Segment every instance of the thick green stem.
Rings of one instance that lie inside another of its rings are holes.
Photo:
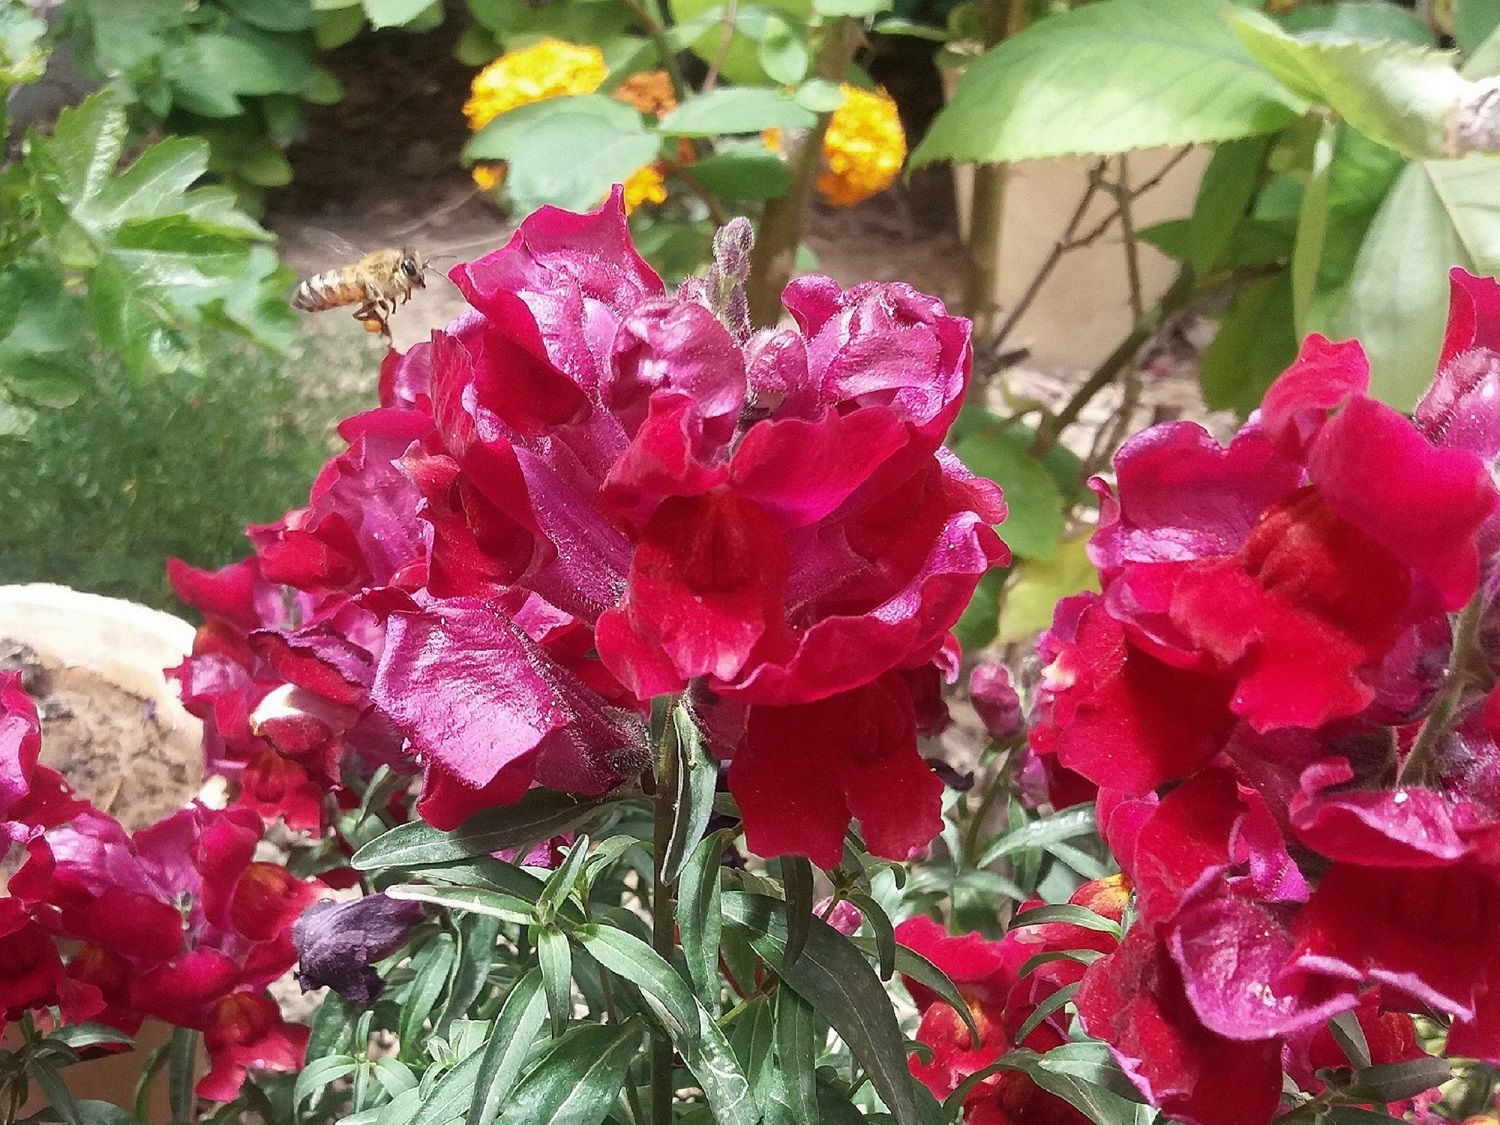
[[[1420,784],[1424,781],[1438,741],[1450,730],[1454,716],[1470,683],[1470,662],[1476,646],[1483,615],[1484,593],[1482,587],[1461,612],[1456,622],[1446,684],[1421,728],[1398,774],[1397,785]]]
[[[661,739],[656,771],[656,787],[653,810],[652,946],[669,964],[673,958],[675,943],[675,895],[663,869],[676,811],[677,775],[677,753],[673,725],[669,716]],[[653,1125],[671,1125],[674,1092],[673,1069],[674,1054],[671,1039],[657,1032],[652,1039],[651,1118]]]
[[[793,275],[797,250],[800,245],[822,158],[822,146],[833,113],[820,113],[815,123],[801,139],[792,142],[788,160],[792,179],[786,194],[767,203],[751,255],[751,274],[747,290],[752,323],[762,326],[774,325],[781,316],[781,293]],[[859,25],[852,19],[842,16],[827,24],[814,66],[815,76],[831,82],[842,82],[852,60]]]
[[[1005,202],[1009,168],[1001,163],[976,166],[965,251],[964,312],[973,321],[975,338],[986,341],[994,336],[1000,322],[1000,259]]]

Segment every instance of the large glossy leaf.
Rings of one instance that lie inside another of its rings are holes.
[[[820,920],[813,918],[804,950],[793,964],[786,964],[787,924],[785,903],[767,896],[745,892],[728,892],[723,895],[724,919],[742,932],[758,954],[770,964],[784,983],[800,993],[845,1041],[899,1125],[918,1125],[917,1105],[907,1067],[904,1043],[884,987],[870,965],[852,943]]]
[[[1448,120],[1469,84],[1456,70],[1456,54],[1402,42],[1331,38],[1300,38],[1287,33],[1261,13],[1245,11],[1228,16],[1238,36],[1258,61],[1291,91],[1308,102],[1329,107],[1355,129],[1410,158],[1434,158],[1449,155],[1446,140]]]
[[[538,788],[530,790],[514,805],[485,810],[469,818],[457,829],[447,833],[420,822],[412,822],[393,829],[356,851],[352,865],[361,870],[442,864],[512,848],[526,847],[574,828],[607,803],[581,801],[552,790]]]
[[[788,96],[774,89],[755,87],[720,88],[692,98],[664,117],[660,124],[661,131],[667,135],[701,137],[729,134],[755,133],[770,128],[810,128],[817,117]]]
[[[941,113],[912,157],[913,167],[938,160],[1008,162],[1083,153],[1115,153],[1143,147],[1214,142],[1275,132],[1302,112],[1302,103],[1272,78],[1243,47],[1224,20],[1218,0],[1101,0],[1040,20],[969,65],[949,106]]]
[[[1044,465],[1027,454],[1029,437],[1010,430],[989,427],[970,434],[954,445],[954,452],[971,471],[1000,485],[1006,495],[1007,517],[1001,529],[1006,542],[1017,556],[1044,560],[1050,559],[1056,551],[1065,529],[1063,497]]]
[[[1413,162],[1401,172],[1379,209],[1359,249],[1348,282],[1338,290],[1318,294],[1309,315],[1310,327],[1335,338],[1359,338],[1370,357],[1373,393],[1398,409],[1411,409],[1433,376],[1446,322],[1450,268],[1457,265],[1484,276],[1500,273],[1500,159],[1476,154],[1456,161]]]
[[[641,1028],[631,1020],[621,1024],[589,1024],[572,1029],[557,1040],[514,1089],[498,1120],[503,1125],[533,1125],[541,1121],[553,1125],[594,1125],[603,1120],[619,1094],[629,1065],[641,1046]]]

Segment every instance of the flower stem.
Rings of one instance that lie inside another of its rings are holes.
[[[669,714],[659,743],[653,811],[652,946],[667,963],[672,961],[675,944],[675,895],[663,869],[676,813],[677,776],[677,753],[673,723]],[[673,1074],[673,1047],[669,1037],[658,1033],[652,1039],[651,1102],[651,1120],[654,1125],[671,1125],[674,1089]]]
[[[786,194],[767,202],[754,243],[748,294],[752,324],[759,326],[773,326],[781,316],[781,292],[792,277],[796,254],[811,204],[822,157],[822,145],[833,113],[820,113],[813,127],[792,147],[789,156],[791,182]],[[856,20],[841,16],[826,25],[814,65],[815,77],[836,83],[844,80],[854,53],[858,28]]]
[[[1485,600],[1485,590],[1481,587],[1464,607],[1455,624],[1453,641],[1445,685],[1419,731],[1410,751],[1397,776],[1397,786],[1420,783],[1424,780],[1435,748],[1440,738],[1450,730],[1453,718],[1469,685],[1469,662],[1478,638]]]

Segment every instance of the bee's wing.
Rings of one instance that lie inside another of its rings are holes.
[[[289,233],[299,249],[310,256],[315,256],[327,262],[330,266],[352,264],[362,259],[370,252],[369,248],[362,248],[341,235],[325,228],[303,225],[292,227]]]

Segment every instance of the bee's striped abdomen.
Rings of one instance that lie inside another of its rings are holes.
[[[293,307],[303,311],[318,312],[359,302],[366,300],[365,286],[358,280],[358,271],[351,268],[342,268],[318,274],[301,282],[290,301]]]

